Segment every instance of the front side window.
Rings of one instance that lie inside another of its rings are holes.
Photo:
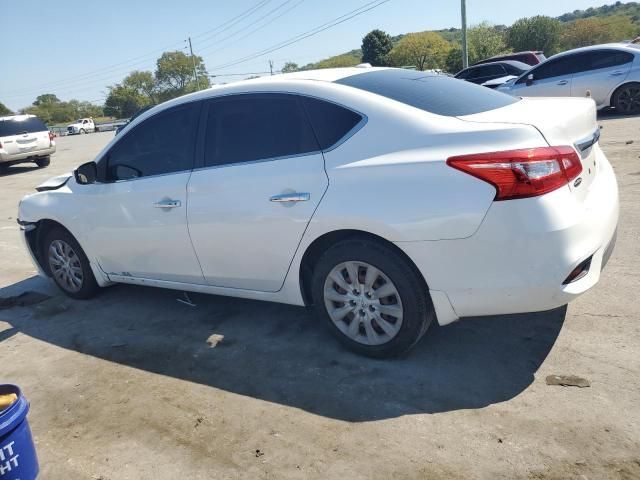
[[[542,80],[555,77],[569,75],[573,73],[573,66],[576,60],[571,54],[560,58],[549,60],[529,72],[534,75],[534,80]],[[528,73],[516,83],[524,83],[527,81]]]
[[[107,178],[112,181],[157,175],[189,170],[193,168],[193,156],[200,103],[192,103],[161,112],[147,119],[137,126],[116,143],[107,155]]]
[[[270,159],[319,151],[319,146],[301,104],[296,96],[285,94],[243,94],[220,98],[211,102],[209,106],[205,144],[205,166],[216,166]]]

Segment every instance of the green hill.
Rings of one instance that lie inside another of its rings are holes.
[[[613,4],[584,10],[576,10],[570,13],[566,13],[558,17],[558,20],[566,23],[581,19],[596,17],[625,16],[629,17],[632,22],[640,31],[640,3],[635,1],[624,3],[619,1]],[[312,69],[355,66],[361,62],[362,49],[355,49],[348,52],[327,58],[314,63],[307,64],[302,69]],[[436,30],[444,39],[454,43],[460,43],[461,39],[461,29],[453,27],[448,29]],[[402,34],[392,37],[394,45],[406,34]],[[501,25],[496,27],[502,29],[506,29],[506,26]]]

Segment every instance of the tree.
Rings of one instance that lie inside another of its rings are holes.
[[[374,29],[365,36],[362,41],[362,62],[369,63],[373,66],[383,66],[387,65],[387,54],[392,50],[393,46],[391,37],[385,32],[378,29]]]
[[[155,74],[156,84],[160,92],[160,100],[165,100],[198,90],[198,85],[202,88],[206,88],[210,86],[209,78],[202,57],[197,56],[191,57],[179,51],[172,52],[164,52],[157,61],[157,68]],[[194,79],[194,62],[196,73],[197,79]]]
[[[564,49],[570,49],[597,44],[619,41],[625,39],[634,38],[638,32],[637,28],[628,16],[611,16],[609,17],[593,17],[575,20],[566,26],[561,38],[561,44]]]
[[[469,29],[467,37],[468,41],[468,51],[470,64],[507,52],[508,48],[505,42],[504,34],[495,27],[486,22],[484,22]]]
[[[286,62],[282,68],[281,71],[283,73],[288,73],[295,72],[299,70],[299,67],[297,63],[291,62]]]
[[[130,88],[140,95],[146,97],[149,101],[149,103],[158,103],[157,97],[158,87],[152,72],[148,71],[132,71],[122,82],[123,86]]]
[[[460,45],[456,44],[451,48],[445,60],[445,65],[444,69],[449,73],[454,74],[458,72],[463,69],[462,53],[462,49]]]
[[[562,26],[561,22],[556,19],[545,16],[536,16],[528,18],[523,18],[516,21],[507,31],[507,44],[515,51],[542,50],[547,55],[555,54],[558,51]]]
[[[109,93],[106,99],[104,107],[104,113],[109,116],[120,118],[126,118],[130,117],[137,111],[144,106],[150,103],[149,98],[142,95],[132,88],[118,83],[117,85],[109,87]]]
[[[13,112],[1,102],[0,103],[0,116],[9,115],[11,115]]]
[[[55,104],[60,102],[59,98],[54,94],[41,94],[43,95],[39,95],[33,103],[34,106],[42,106]]]
[[[388,56],[390,63],[395,66],[414,66],[419,70],[442,68],[445,66],[447,57],[452,47],[450,43],[443,38],[436,32],[428,31],[426,32],[414,33],[404,36],[393,49]]]

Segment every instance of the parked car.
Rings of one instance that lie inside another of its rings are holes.
[[[96,131],[93,119],[91,118],[82,118],[84,119],[79,119],[74,123],[67,126],[67,135],[80,134],[91,133]]]
[[[490,80],[482,83],[481,85],[488,88],[495,89],[500,86],[505,84],[510,81],[517,78],[517,76],[512,75],[508,75],[506,76]]]
[[[533,66],[537,65],[545,61],[546,57],[542,51],[522,51],[524,52],[519,52],[495,56],[475,63],[474,65],[508,60],[509,61],[517,61]]]
[[[53,135],[42,120],[33,115],[13,115],[0,117],[0,171],[11,165],[22,163],[34,162],[40,167],[47,167],[50,163],[50,156],[55,152],[56,148]]]
[[[595,101],[598,109],[613,107],[621,113],[632,114],[640,113],[640,45],[619,43],[580,48],[558,54],[516,79],[497,88],[503,92],[519,96],[536,96],[557,97],[564,96],[582,97],[589,96]]]
[[[376,357],[394,356],[414,346],[434,320],[444,325],[461,317],[547,310],[566,304],[595,285],[611,252],[618,218],[618,195],[615,174],[600,147],[595,105],[588,99],[520,99],[450,77],[409,70],[380,68],[346,68],[292,73],[218,86],[163,103],[140,115],[92,161],[80,166],[73,174],[57,177],[20,202],[18,220],[36,266],[72,298],[90,298],[102,287],[117,282],[313,306],[339,340],[357,352]]]
[[[462,70],[455,75],[456,78],[472,82],[478,84],[483,84],[492,80],[499,79],[503,79],[507,76],[518,77],[531,69],[530,65],[517,61],[508,61],[491,62],[472,66]]]
[[[150,105],[143,107],[135,112],[127,122],[118,126],[115,131],[115,135],[117,135],[130,123],[136,118],[141,115],[141,114],[154,107],[156,105]]]

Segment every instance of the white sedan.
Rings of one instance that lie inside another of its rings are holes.
[[[36,266],[71,297],[83,299],[116,282],[313,306],[343,344],[362,354],[379,357],[398,355],[417,343],[434,319],[443,326],[462,317],[548,310],[565,304],[595,285],[612,250],[618,218],[618,191],[614,172],[599,145],[594,101],[586,99],[519,99],[450,77],[397,69],[355,68],[300,72],[215,87],[158,105],[137,118],[94,159],[69,175],[52,179],[20,202],[19,221]]]

